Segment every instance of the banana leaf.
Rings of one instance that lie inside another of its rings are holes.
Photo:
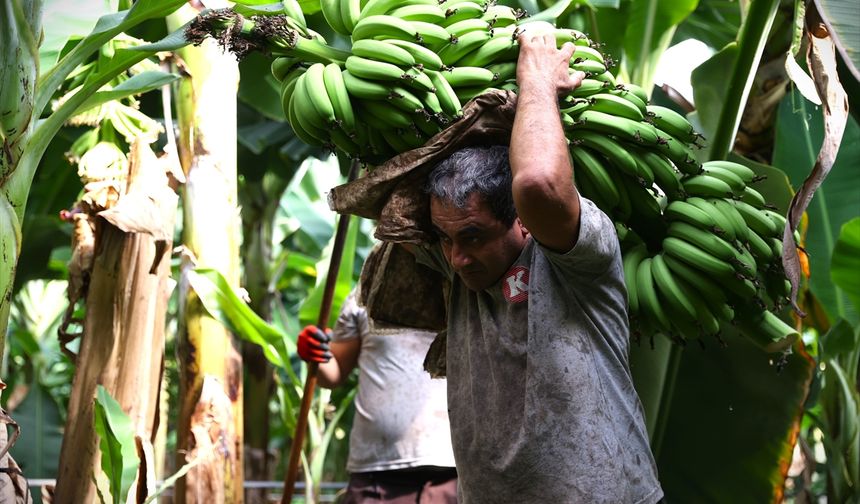
[[[824,306],[831,320],[841,317],[856,325],[860,319],[857,309],[850,304],[845,294],[832,283],[830,277],[830,257],[841,226],[850,219],[860,215],[860,200],[857,196],[857,189],[860,185],[860,175],[855,168],[860,165],[860,127],[854,117],[849,117],[836,162],[829,175],[817,191],[807,211],[809,226],[806,238],[806,250],[810,257],[811,275],[809,280],[811,289]],[[823,138],[823,115],[820,108],[807,101],[797,91],[793,91],[780,102],[777,116],[773,160],[773,165],[783,170],[789,177],[794,187],[799,187],[813,165]]]
[[[721,348],[713,341],[707,342],[704,350],[695,345],[688,345],[683,352],[658,463],[659,476],[668,502],[723,503],[742,504],[746,503],[779,502],[810,383],[815,364],[799,343],[782,363],[779,357],[763,352],[746,339],[732,334],[725,334],[726,348]]]

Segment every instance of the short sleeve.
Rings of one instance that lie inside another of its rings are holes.
[[[611,219],[590,200],[580,196],[580,224],[578,238],[573,248],[565,253],[559,253],[540,246],[541,250],[551,263],[562,269],[587,273],[591,276],[602,274],[609,266],[620,250],[617,234]]]
[[[356,338],[364,338],[369,332],[368,318],[365,309],[359,306],[357,302],[357,293],[354,289],[344,301],[337,321],[332,334],[332,341],[344,341]]]

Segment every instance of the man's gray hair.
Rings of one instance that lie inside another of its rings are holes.
[[[507,146],[494,146],[468,147],[457,151],[434,167],[430,173],[425,188],[427,193],[459,208],[463,208],[471,194],[477,193],[489,207],[494,217],[508,226],[512,225],[517,216],[512,195],[512,177]]]

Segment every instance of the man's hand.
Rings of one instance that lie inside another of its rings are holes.
[[[327,363],[332,357],[329,346],[331,338],[331,330],[322,331],[320,328],[314,325],[307,325],[299,334],[297,344],[297,350],[301,359],[307,362]]]
[[[544,94],[550,94],[555,97],[568,94],[578,87],[585,76],[584,72],[578,71],[571,74],[569,70],[569,62],[575,51],[575,45],[568,41],[558,50],[554,34],[550,33],[543,33],[539,30],[529,29],[532,24],[527,24],[524,31],[518,38],[520,48],[517,66],[517,83],[522,91]]]

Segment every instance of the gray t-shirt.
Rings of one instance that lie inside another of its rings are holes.
[[[643,418],[643,411],[629,371],[626,296],[618,241],[612,222],[592,202],[583,198],[579,238],[574,248],[565,254],[554,253],[530,239],[515,263],[497,284],[481,292],[470,291],[453,273],[437,245],[417,252],[419,260],[448,274],[452,280],[447,341],[448,405],[458,472],[461,503],[653,503],[663,497]]]
[[[355,403],[356,411],[350,436],[350,450],[346,468],[350,473],[391,470],[423,466],[454,467],[454,459],[452,451],[446,400],[446,380],[432,379],[422,368],[423,359],[435,336],[434,332],[383,324],[369,320],[365,310],[356,304],[356,296],[354,291],[346,299],[333,332],[333,341],[342,341],[360,337],[359,368],[359,383]]]

